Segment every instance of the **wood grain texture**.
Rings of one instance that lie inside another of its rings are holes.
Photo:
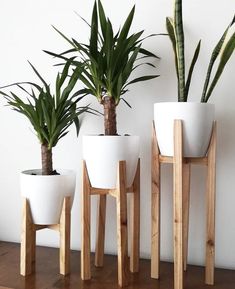
[[[135,177],[133,183],[133,192],[131,195],[131,210],[130,208],[131,214],[131,239],[130,260],[130,270],[133,274],[134,273],[139,271],[139,264],[140,244],[140,158],[138,161]]]
[[[184,159],[183,157],[183,162],[186,163],[198,165],[207,165],[207,157],[198,157],[200,158],[194,157],[185,157]],[[172,163],[172,165],[174,161],[173,157],[169,156],[166,156],[160,155],[159,158],[160,163]]]
[[[103,267],[105,231],[106,207],[106,194],[116,198],[117,208],[117,234],[118,256],[118,285],[122,287],[127,286],[129,277],[128,260],[128,241],[127,218],[127,192],[131,193],[131,222],[132,226],[130,261],[130,268],[131,272],[138,272],[139,268],[139,254],[140,246],[139,242],[140,234],[140,161],[139,159],[134,180],[132,186],[128,188],[126,186],[126,162],[121,160],[118,164],[117,185],[116,189],[101,189],[92,187],[90,183],[85,161],[83,163],[83,191],[82,214],[82,238],[81,261],[81,277],[83,280],[87,280],[91,279],[90,256],[90,199],[92,195],[99,195],[99,199],[97,217],[97,237],[96,242],[95,265],[97,267]]]
[[[32,250],[33,252],[32,244],[33,246],[32,239],[32,221],[30,208],[28,200],[25,198],[23,198],[22,216],[21,235],[21,254],[20,261],[21,259],[20,269],[20,273],[22,276],[26,276],[32,273]]]
[[[173,204],[174,232],[174,289],[183,289],[183,173],[182,175],[183,167],[183,151],[182,128],[182,122],[179,120],[174,120],[174,162],[173,166],[174,176],[173,185],[174,183],[173,198]]]
[[[83,182],[82,203],[82,235],[81,256],[81,276],[82,280],[88,280],[91,278],[90,257],[90,186],[91,188],[90,183],[88,175],[86,165],[84,160],[83,163]]]
[[[159,278],[160,268],[160,163],[159,158],[160,154],[157,141],[154,124],[153,122],[152,133],[152,151],[151,174],[151,277],[157,279]]]
[[[206,231],[206,266],[205,283],[209,285],[214,285],[214,274],[215,252],[215,200],[216,198],[215,193],[216,187],[215,189],[216,183],[216,123],[214,123],[212,136],[208,152],[208,170],[207,174],[206,195],[206,214],[207,218]]]
[[[129,274],[128,273],[128,242],[127,219],[127,205],[126,182],[126,161],[120,161],[118,166],[117,179],[117,195],[116,199],[117,213],[117,235],[118,257],[118,283],[121,288],[128,285]]]
[[[35,263],[36,259],[36,231],[32,223],[31,238],[31,262],[34,263]]]
[[[97,207],[97,221],[96,240],[95,259],[95,266],[98,267],[102,267],[103,265],[104,257],[105,237],[105,232],[106,212],[106,195],[100,195],[98,200]]]
[[[41,230],[46,228],[55,230],[60,232],[60,273],[64,275],[69,274],[70,262],[69,258],[70,254],[70,213],[71,209],[70,204],[70,197],[65,197],[64,201],[60,220],[60,224],[52,225],[41,225],[33,224],[31,214],[29,202],[24,197],[23,201],[22,220],[21,245],[21,254],[20,261],[21,259],[20,274],[26,276],[31,274],[35,266],[33,266],[36,258],[36,231]]]
[[[71,198],[69,197],[65,197],[63,202],[63,206],[61,215],[60,220],[60,274],[65,275],[69,274],[70,272],[70,242],[71,212]]]
[[[188,241],[189,221],[189,216],[190,196],[190,164],[186,163],[187,164],[183,164],[183,243],[184,267],[184,271],[188,270],[187,269],[188,251]]]

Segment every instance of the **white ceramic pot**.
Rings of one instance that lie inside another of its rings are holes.
[[[57,170],[60,175],[41,175],[41,170],[28,170],[22,172],[20,176],[20,180],[21,192],[22,196],[27,198],[29,202],[32,216],[34,224],[40,224],[45,225],[54,224],[58,224],[62,210],[63,200],[65,196],[71,196],[71,204],[73,201],[75,191],[76,177],[75,171],[67,170]]]
[[[161,154],[167,156],[173,156],[174,145],[173,144],[173,136],[174,120],[179,119],[183,121],[183,153],[185,157],[202,157],[206,154],[210,140],[213,124],[215,117],[215,112],[214,105],[209,103],[176,102],[164,102],[162,103],[155,103],[154,108],[154,116],[155,126],[157,137],[158,142]]]
[[[131,186],[132,185],[136,170],[138,161],[140,148],[139,145],[139,136],[100,136],[88,135],[83,137],[83,158],[86,162],[88,173],[92,187],[111,189],[116,187],[118,162],[122,160],[126,160],[127,186]]]

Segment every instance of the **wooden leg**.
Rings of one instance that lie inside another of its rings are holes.
[[[183,178],[182,171],[183,167],[182,162],[183,158],[182,153],[182,122],[179,120],[175,120],[174,125],[174,195],[173,199],[174,215],[173,213],[174,219],[174,289],[183,289]]]
[[[105,231],[106,211],[106,195],[100,195],[99,198],[98,206],[97,221],[97,233],[96,231],[97,237],[96,241],[95,260],[95,266],[98,267],[102,267],[103,265],[104,253],[105,235]]]
[[[160,171],[159,152],[154,125],[153,124],[152,145],[152,179],[151,183],[152,187],[151,213],[151,277],[154,278],[159,279],[160,263]]]
[[[139,262],[140,240],[140,160],[138,160],[138,163],[135,178],[133,184],[133,192],[131,195],[131,226],[132,230],[131,235],[131,242],[130,263],[130,270],[133,274],[134,273],[139,271]]]
[[[117,230],[118,252],[118,282],[119,286],[123,287],[128,285],[128,248],[127,225],[127,205],[126,182],[126,165],[125,161],[120,161],[118,168],[118,178],[116,195],[117,211]]]
[[[206,270],[205,283],[209,285],[214,285],[214,274],[215,252],[215,177],[216,173],[215,170],[216,164],[215,166],[216,160],[216,125],[214,124],[210,147],[209,146],[208,157],[207,187],[206,198],[207,221],[206,234]]]
[[[83,190],[82,211],[82,236],[81,257],[81,276],[82,280],[88,280],[91,278],[90,259],[90,185],[89,178],[87,172],[85,161],[83,161]]]
[[[65,197],[64,200],[62,212],[60,220],[60,274],[65,275],[69,274],[70,270],[70,217],[71,206],[70,203],[70,197]]]
[[[189,220],[189,214],[190,194],[190,164],[183,164],[183,238],[184,258],[184,271],[188,270],[187,269],[188,249],[188,240]]]
[[[33,226],[31,216],[30,207],[28,202],[26,198],[24,198],[23,201],[23,207],[21,235],[21,258],[20,263],[21,261],[20,268],[20,273],[22,276],[26,276],[32,273],[32,232]]]
[[[31,255],[31,259],[32,263],[35,263],[36,257],[36,231],[33,227],[31,232],[32,236],[31,238],[32,238],[31,250],[32,248]]]

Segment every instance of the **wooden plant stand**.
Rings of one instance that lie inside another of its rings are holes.
[[[126,162],[121,160],[118,164],[117,177],[117,187],[114,189],[105,189],[95,188],[91,186],[87,170],[85,161],[83,161],[83,190],[82,213],[82,237],[81,260],[81,277],[83,280],[87,280],[91,279],[90,256],[90,200],[92,195],[100,195],[100,200],[98,210],[97,231],[97,235],[95,261],[95,265],[98,267],[103,267],[104,246],[105,222],[106,194],[116,198],[117,222],[118,269],[118,282],[119,286],[123,287],[128,285],[129,274],[128,265],[128,245],[127,210],[127,193],[132,191],[131,198],[131,240],[130,263],[130,272],[138,272],[139,268],[139,249],[140,215],[140,161],[139,159],[134,180],[132,186],[129,188],[126,187]]]
[[[30,206],[28,201],[25,197],[23,200],[22,228],[21,237],[21,253],[20,274],[24,276],[30,275],[33,271],[34,267],[36,250],[36,231],[47,228],[58,231],[60,234],[60,274],[65,275],[69,274],[70,270],[70,214],[71,208],[70,201],[70,197],[65,197],[64,199],[62,211],[59,224],[49,225],[38,225],[33,223],[32,220]]]
[[[206,156],[201,158],[183,158],[183,145],[182,120],[174,120],[174,157],[163,156],[160,154],[154,125],[153,124],[152,147],[152,221],[151,274],[152,278],[159,279],[160,257],[160,167],[162,163],[172,163],[174,168],[173,177],[173,203],[174,247],[174,289],[183,289],[183,271],[187,269],[188,239],[189,212],[190,178],[190,168],[191,164],[198,164],[207,166],[206,199],[206,214],[207,218],[206,225],[206,260],[205,283],[209,285],[214,285],[214,270],[215,248],[215,183],[216,151],[216,123],[214,123],[209,148]]]

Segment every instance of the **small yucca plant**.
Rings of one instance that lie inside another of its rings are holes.
[[[20,89],[21,94],[11,91],[7,94],[3,89],[0,93],[5,97],[9,106],[14,110],[26,116],[32,125],[35,131],[41,145],[42,175],[46,175],[57,174],[53,169],[52,156],[52,148],[56,146],[59,140],[68,133],[68,128],[74,123],[76,127],[77,135],[78,135],[80,126],[79,121],[79,116],[83,113],[89,110],[89,106],[84,106],[78,107],[77,103],[84,97],[80,94],[84,92],[82,90],[72,94],[72,91],[77,81],[79,74],[77,68],[73,72],[69,79],[68,76],[69,70],[71,63],[69,60],[64,67],[62,73],[58,73],[57,76],[55,88],[55,94],[51,92],[50,86],[41,76],[32,64],[30,64],[33,70],[39,78],[43,85],[41,85],[31,82],[21,82],[12,84],[5,87],[4,88],[15,86]],[[28,90],[27,86],[31,86]],[[24,95],[22,98],[22,92]]]
[[[183,17],[182,14],[182,0],[174,0],[174,18],[166,17],[166,25],[169,36],[172,43],[173,48],[175,56],[175,63],[176,71],[178,82],[178,102],[186,102],[188,98],[189,89],[194,68],[198,58],[200,50],[201,40],[199,42],[197,46],[191,63],[186,82],[185,79],[185,62],[184,39]],[[207,102],[209,99],[224,69],[226,64],[230,58],[234,51],[235,47],[235,32],[227,39],[228,32],[233,25],[235,21],[235,15],[233,19],[228,26],[221,37],[219,41],[216,45],[211,55],[211,56],[202,93],[201,102]],[[216,60],[220,54],[220,59],[218,64],[217,69],[212,80],[210,81],[213,68]]]
[[[95,0],[90,27],[90,40],[88,44],[84,44],[74,39],[70,39],[54,27],[57,32],[71,45],[71,49],[59,54],[47,51],[49,54],[69,62],[68,54],[73,55],[73,63],[74,67],[78,68],[80,74],[79,78],[83,83],[85,87],[85,92],[95,96],[99,102],[104,108],[104,119],[105,135],[117,135],[116,112],[116,107],[122,99],[129,105],[122,97],[128,90],[128,86],[135,83],[152,79],[160,75],[144,75],[131,80],[129,79],[133,71],[140,65],[144,64],[155,67],[152,63],[147,62],[143,63],[138,63],[139,59],[154,58],[158,58],[156,55],[141,47],[145,38],[141,38],[144,30],[138,32],[133,34],[129,34],[135,11],[135,7],[133,7],[123,25],[118,32],[114,33],[112,25],[110,21],[106,16],[100,0],[98,0],[98,6]]]

